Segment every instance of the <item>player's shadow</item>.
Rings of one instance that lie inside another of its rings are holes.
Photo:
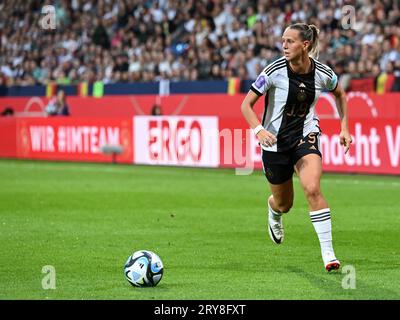
[[[290,272],[301,276],[309,281],[312,286],[325,292],[327,297],[331,297],[333,293],[340,295],[343,299],[375,299],[373,300],[399,299],[398,293],[394,291],[380,287],[373,287],[358,279],[356,281],[356,289],[344,289],[342,286],[342,282],[346,274],[339,272],[328,273],[324,276],[319,276],[305,271],[305,270],[292,266],[285,268]]]

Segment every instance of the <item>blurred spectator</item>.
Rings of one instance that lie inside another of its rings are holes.
[[[390,62],[394,62],[400,60],[400,52],[394,49],[389,39],[387,39],[383,41],[383,53],[380,59],[380,67],[382,71],[386,71]]]
[[[97,24],[96,28],[94,30],[92,38],[93,43],[100,46],[105,49],[109,49],[110,47],[110,42],[109,37],[107,31],[104,27],[103,25],[103,21],[101,19],[97,19],[95,23],[96,24]]]
[[[66,102],[66,96],[65,91],[61,90],[59,91],[58,91],[56,96],[52,99],[49,102],[45,109],[46,112],[48,116],[55,116],[59,115],[64,116],[68,116],[70,115],[69,108]]]
[[[14,115],[14,111],[13,108],[9,107],[7,107],[1,112],[1,116],[8,117],[8,116],[12,116]]]
[[[41,8],[50,2],[46,0],[0,1],[0,83],[10,86],[17,85],[46,84],[51,80],[60,84],[74,84],[80,82],[101,80],[105,83],[155,81],[161,77],[176,81],[202,79],[226,79],[232,76],[254,79],[264,67],[281,55],[281,36],[286,26],[298,21],[316,24],[320,31],[320,61],[331,66],[346,83],[355,78],[370,76],[379,73],[397,71],[389,65],[400,60],[400,13],[398,0],[364,1],[357,0],[349,1],[301,0],[287,1],[265,0],[205,0],[199,1],[163,0],[111,0],[95,1],[91,0],[55,1],[57,24],[56,30],[40,29]],[[344,29],[341,24],[342,16],[341,9],[344,4],[354,5],[356,14],[355,22],[351,29]]]
[[[156,103],[157,104],[154,104],[151,110],[151,115],[155,116],[159,116],[163,114],[162,113],[161,106],[160,105]]]
[[[393,70],[394,68],[393,73],[396,78],[393,84],[392,91],[400,91],[400,61],[396,61]]]
[[[342,61],[336,65],[335,72],[340,75],[339,76],[339,84],[345,91],[349,89],[350,85],[350,81],[355,72],[356,66],[355,62],[352,61],[346,66],[345,62]]]

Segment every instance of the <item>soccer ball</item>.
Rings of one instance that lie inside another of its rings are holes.
[[[138,287],[149,287],[156,286],[160,281],[163,275],[163,264],[159,256],[154,253],[154,252],[146,250],[140,250],[133,253],[128,259],[125,264],[124,269],[124,273],[126,278],[131,285]]]

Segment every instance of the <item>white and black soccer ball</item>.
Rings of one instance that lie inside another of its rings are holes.
[[[130,256],[125,264],[124,269],[124,273],[126,278],[131,285],[138,287],[149,287],[156,286],[160,281],[163,275],[163,265],[162,261],[158,255],[151,251],[145,250],[140,250],[135,252]]]

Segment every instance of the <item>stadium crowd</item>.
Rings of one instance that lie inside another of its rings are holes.
[[[243,80],[254,79],[265,66],[281,55],[281,36],[286,26],[296,22],[305,22],[316,25],[320,30],[320,61],[331,66],[339,76],[344,88],[352,78],[376,77],[382,73],[393,74],[400,78],[400,0],[333,1],[327,0],[306,1],[258,0],[107,0],[64,0],[52,1],[30,0],[0,1],[0,86],[44,84],[54,80],[59,84],[74,84],[80,82],[101,80],[105,83],[155,81],[164,78],[173,81],[209,79],[225,79],[236,76]],[[44,5],[54,5],[56,29],[44,29],[41,23],[45,15],[41,11]],[[351,19],[343,17],[342,8],[346,5],[353,5],[355,15]],[[350,29],[343,28],[342,21],[354,21]]]

